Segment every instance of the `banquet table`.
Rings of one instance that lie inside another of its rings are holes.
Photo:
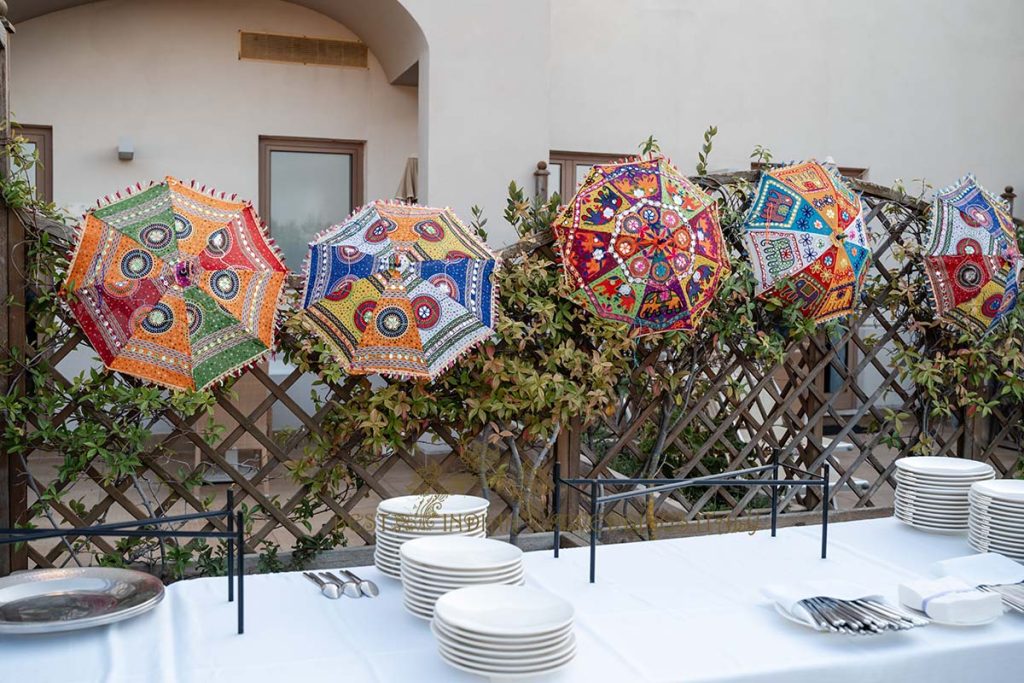
[[[554,592],[575,604],[578,654],[568,668],[535,680],[560,682],[637,681],[834,683],[983,681],[991,683],[1024,681],[1024,615],[1010,613],[986,627],[960,628],[935,625],[870,637],[817,633],[783,619],[759,591],[765,584],[822,578],[849,579],[876,590],[895,602],[897,585],[903,580],[930,575],[931,563],[972,553],[965,536],[925,534],[889,518],[829,524],[829,558],[820,560],[820,527],[781,528],[776,539],[761,531],[599,546],[596,584],[588,583],[588,548],[565,549],[557,560],[550,551],[525,554],[527,584]],[[90,630],[36,636],[0,636],[0,682],[43,683],[363,682],[480,681],[485,679],[455,670],[440,659],[428,623],[403,611],[400,584],[370,567],[355,572],[380,584],[380,598],[327,600],[299,572],[245,577],[246,632],[236,635],[235,605],[227,602],[225,579],[203,578],[172,583],[158,608],[132,620]]]

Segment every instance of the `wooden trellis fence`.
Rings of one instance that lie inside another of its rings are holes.
[[[729,471],[764,462],[764,444],[781,450],[783,456],[812,469],[827,461],[837,475],[832,503],[847,515],[885,513],[891,504],[894,459],[907,455],[924,430],[934,438],[936,454],[960,455],[990,462],[1004,475],[1019,463],[1024,406],[1003,404],[988,421],[963,418],[949,428],[933,429],[927,423],[927,404],[920,389],[903,384],[888,358],[894,342],[920,344],[908,324],[876,300],[865,300],[838,338],[815,336],[790,345],[781,364],[765,370],[732,346],[718,349],[714,362],[704,362],[701,348],[690,359],[699,370],[686,385],[681,407],[652,392],[633,393],[627,384],[615,413],[564,426],[552,453],[538,469],[531,499],[523,502],[525,529],[542,530],[549,525],[549,465],[557,457],[566,476],[606,476],[609,491],[625,464],[648,466],[653,447],[658,453],[653,475],[691,476]],[[308,439],[323,436],[323,418],[343,406],[359,379],[326,383],[327,395],[312,408],[300,398],[309,379],[299,368],[275,377],[264,366],[250,370],[244,403],[223,390],[216,392],[218,409],[229,428],[211,439],[200,414],[188,416],[168,406],[153,422],[153,436],[138,473],[111,479],[100,461],[88,462],[83,477],[62,482],[56,468],[64,454],[36,451],[24,458],[0,459],[0,500],[13,522],[83,526],[99,522],[203,510],[230,485],[237,489],[236,500],[254,510],[247,542],[252,552],[271,543],[296,548],[312,537],[343,528],[349,544],[373,544],[373,511],[378,500],[391,496],[426,491],[480,494],[485,486],[478,472],[481,457],[491,471],[508,463],[506,447],[488,443],[485,434],[462,434],[460,424],[430,423],[410,434],[404,444],[381,457],[370,457],[357,436],[336,446],[323,468],[342,462],[355,482],[343,490],[314,490],[287,475]],[[876,185],[856,183],[869,210],[874,243],[874,275],[882,289],[894,287],[901,273],[891,251],[907,233],[923,228],[922,204]],[[707,519],[754,518],[764,510],[764,492],[715,487],[662,496],[653,505],[655,518],[687,530],[702,530]],[[115,543],[93,538],[90,545],[53,543],[17,549],[9,566],[60,566],[89,557],[89,552],[118,553]],[[648,534],[646,501],[635,499],[604,512],[609,538]],[[45,382],[67,389],[73,382],[61,365],[85,342],[80,333],[70,333],[54,348],[30,350],[45,355],[51,370]],[[736,184],[754,179],[750,173],[699,179],[738,211],[745,208]],[[493,501],[489,532],[508,530],[515,493],[496,487],[488,491]],[[784,513],[795,517],[822,504],[813,494],[794,487],[782,497]],[[112,422],[100,409],[72,400],[48,419],[59,423],[81,411],[103,424]],[[7,316],[7,336],[11,347],[28,348],[23,318]],[[637,364],[636,373],[665,374],[667,359],[656,349]],[[263,456],[243,463],[233,458],[241,439],[254,443]],[[29,511],[43,491],[76,499],[74,506],[54,498],[31,518]],[[25,284],[10,267],[7,291],[16,301],[23,296]],[[7,248],[21,241],[18,217],[8,212]],[[528,464],[552,445],[521,443]],[[294,513],[313,504],[318,509],[309,527],[296,520]],[[508,254],[546,247],[544,236],[518,244]],[[297,425],[285,430],[267,429],[270,414]],[[571,517],[583,501],[570,497],[565,513]],[[282,345],[299,343],[285,334]]]

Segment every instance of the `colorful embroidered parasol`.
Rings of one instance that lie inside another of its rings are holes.
[[[379,201],[359,209],[346,221],[327,230],[310,243],[301,315],[303,323],[330,345],[347,371],[353,374],[383,374],[397,377],[434,379],[468,350],[494,333],[496,290],[491,276],[499,265],[498,257],[466,228],[451,210]]]
[[[712,300],[720,282],[731,272],[714,202],[661,156],[646,160],[630,160],[614,164],[594,166],[574,197],[561,211],[552,226],[561,251],[564,276],[574,299],[601,317],[628,323],[630,337],[674,330],[693,331]]]
[[[866,227],[861,200],[845,183],[837,172],[812,161],[774,169],[762,173],[754,202],[745,220],[745,242],[752,261],[758,297],[776,296],[798,305],[805,317],[823,321],[850,314],[854,309],[865,279],[871,256],[870,238]]]
[[[100,207],[89,211],[79,227],[75,251],[63,290],[75,317],[106,367],[175,389],[202,389],[259,360],[273,346],[276,313],[287,270],[275,246],[264,233],[251,203],[234,201],[169,177],[145,189],[140,185],[100,202]]]
[[[1021,270],[1024,266],[1013,221],[1003,202],[979,186],[972,175],[967,175],[955,184],[938,192],[932,208],[930,239],[925,251],[924,264],[930,285],[931,297],[937,313],[943,321],[963,330],[979,334],[989,330],[1014,309],[1017,301]]]

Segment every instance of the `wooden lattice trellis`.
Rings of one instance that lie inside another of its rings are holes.
[[[865,300],[837,339],[819,335],[794,342],[776,368],[761,368],[726,341],[713,363],[701,363],[703,349],[695,348],[691,361],[698,370],[687,385],[683,410],[667,409],[664,396],[624,389],[619,411],[564,426],[554,450],[566,476],[603,476],[613,490],[619,458],[643,463],[649,454],[652,434],[672,461],[671,476],[694,476],[764,464],[764,444],[775,448],[805,468],[816,469],[827,461],[837,475],[832,505],[869,514],[888,508],[894,486],[893,461],[909,453],[922,430],[928,430],[925,395],[914,386],[905,386],[886,357],[894,342],[919,344],[905,318],[895,317],[877,300]],[[430,422],[382,457],[369,457],[357,436],[335,447],[322,468],[343,462],[355,482],[342,493],[315,490],[287,476],[288,468],[310,438],[327,438],[321,423],[332,410],[341,410],[357,379],[326,383],[325,399],[311,410],[296,397],[305,373],[296,368],[280,379],[259,366],[248,373],[249,391],[258,398],[243,410],[229,391],[216,392],[218,407],[234,426],[211,440],[201,424],[202,414],[185,415],[168,406],[154,421],[167,427],[156,431],[137,475],[111,480],[100,463],[89,462],[82,478],[62,483],[49,462],[62,454],[32,453],[23,461],[9,461],[12,499],[24,511],[43,490],[68,494],[73,486],[88,504],[73,506],[55,499],[47,505],[51,519],[34,519],[33,523],[84,526],[102,521],[199,510],[211,504],[203,497],[223,495],[226,483],[195,484],[214,468],[236,489],[236,501],[257,510],[246,542],[252,551],[271,541],[285,547],[299,545],[312,535],[344,527],[350,544],[374,542],[372,512],[378,500],[395,495],[427,491],[481,494],[484,486],[470,449],[489,452],[488,469],[504,466],[510,458],[505,443],[485,443],[487,434],[461,434],[461,425]],[[1009,473],[1020,457],[1024,406],[1006,403],[985,420],[963,418],[950,429],[930,430],[938,454],[954,454],[989,461],[1003,474]],[[874,237],[874,274],[884,293],[914,264],[896,265],[890,253],[908,231],[922,229],[924,205],[883,188],[859,182]],[[764,493],[755,489],[737,490],[719,486],[662,495],[653,505],[657,519],[690,524],[712,517],[731,519],[764,511]],[[524,504],[524,529],[543,530],[549,522],[547,457]],[[78,545],[52,544],[25,548],[14,565],[61,566],[84,554]],[[646,502],[636,499],[604,511],[607,526],[642,529]],[[736,183],[754,179],[749,173],[699,179],[739,212],[747,195],[733,191]],[[85,339],[70,333],[58,347],[44,350],[52,369],[47,381],[65,388],[72,384],[57,368]],[[489,529],[493,534],[509,528],[515,494],[499,487],[488,491],[493,503]],[[812,493],[794,487],[782,496],[783,511],[796,514],[822,504]],[[242,437],[256,441],[265,457],[243,468],[228,458]],[[665,360],[657,347],[638,362],[635,373],[660,373]],[[98,409],[69,404],[50,419],[61,422],[81,408],[99,423],[111,423]],[[292,417],[299,427],[275,433],[266,428],[269,412]],[[515,245],[506,255],[547,247],[544,236]],[[311,503],[319,509],[308,528],[292,514]],[[91,539],[95,551],[114,552],[116,547],[104,539]],[[525,455],[545,450],[545,444],[521,443]],[[567,503],[569,516],[583,501],[570,497]],[[421,446],[427,439],[440,445],[426,453]],[[282,346],[299,343],[285,333]]]

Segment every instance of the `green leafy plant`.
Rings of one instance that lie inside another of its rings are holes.
[[[717,126],[711,125],[705,132],[703,138],[703,144],[698,156],[698,161],[696,167],[696,172],[698,176],[702,176],[707,175],[707,163],[713,147],[713,138],[717,135],[718,131]]]

